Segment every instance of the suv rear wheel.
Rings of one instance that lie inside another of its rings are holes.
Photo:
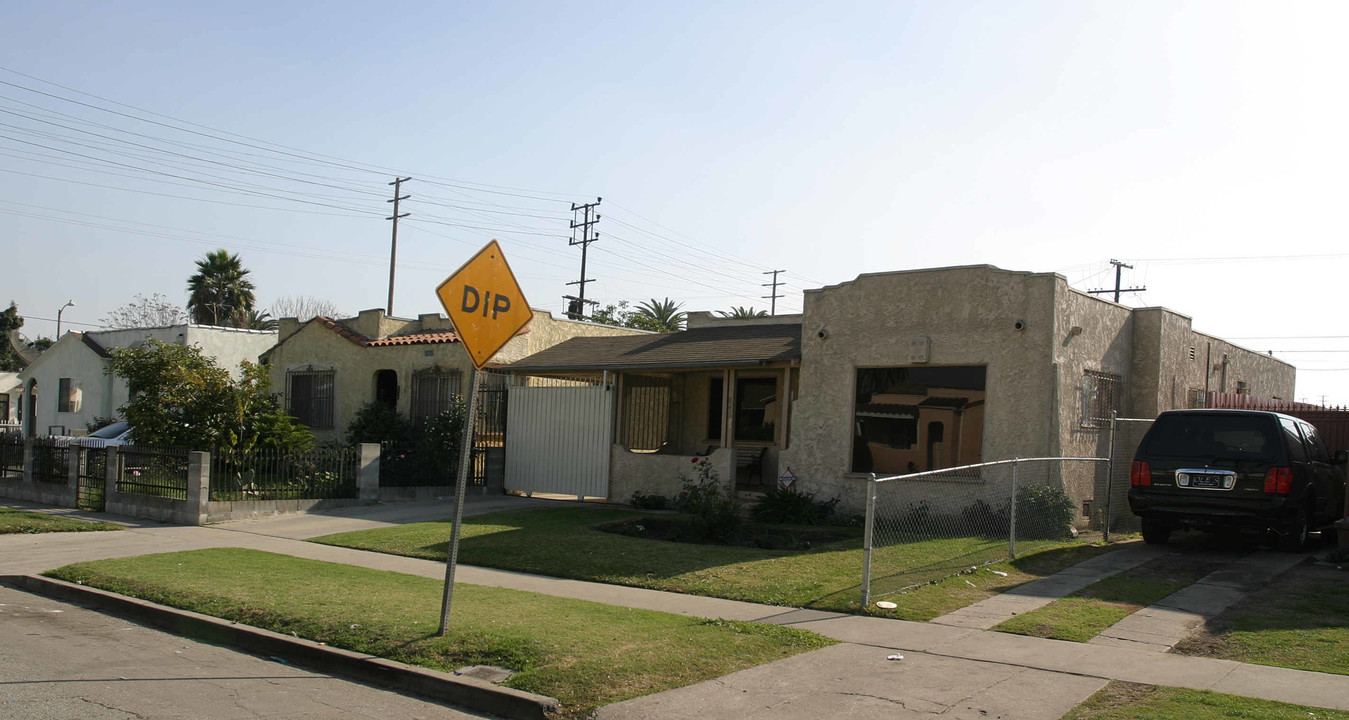
[[[1156,545],[1167,543],[1171,534],[1172,529],[1170,525],[1162,521],[1146,519],[1142,521],[1142,533],[1145,543]]]
[[[1302,552],[1307,546],[1312,525],[1312,519],[1313,507],[1309,502],[1303,509],[1298,518],[1293,524],[1286,527],[1277,542],[1278,549],[1285,552]]]

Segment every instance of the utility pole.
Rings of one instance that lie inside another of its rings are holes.
[[[1123,288],[1121,286],[1122,268],[1133,269],[1133,266],[1124,263],[1115,259],[1111,259],[1110,264],[1114,265],[1116,274],[1115,281],[1115,285],[1113,289],[1097,289],[1087,291],[1091,294],[1096,294],[1113,293],[1114,297],[1114,302],[1119,303],[1121,292],[1136,292],[1145,291],[1147,287]]]
[[[765,283],[761,286],[772,288],[770,296],[761,296],[765,299],[770,299],[770,315],[775,316],[776,299],[784,296],[777,294],[777,289],[780,284],[777,279],[779,274],[785,272],[785,270],[772,270],[761,273],[767,275],[771,274],[773,278],[771,283]]]
[[[396,251],[398,222],[400,218],[407,217],[410,213],[399,213],[399,205],[401,200],[409,199],[410,195],[400,195],[401,183],[412,180],[411,176],[403,178],[397,178],[388,185],[394,186],[394,197],[386,202],[393,203],[393,215],[385,219],[392,221],[392,234],[388,293],[388,300],[386,310],[386,315],[393,316],[395,279]]]
[[[595,304],[594,301],[587,301],[585,295],[586,284],[595,280],[586,278],[587,249],[589,244],[598,240],[599,234],[592,229],[601,217],[596,211],[603,199],[598,196],[596,202],[580,205],[573,203],[572,208],[574,216],[570,226],[573,231],[573,237],[569,242],[569,246],[581,245],[580,279],[566,285],[579,285],[578,296],[564,295],[564,299],[568,301],[567,315],[570,319],[577,320],[584,318],[586,303]],[[579,240],[575,237],[577,228],[581,231]],[[583,218],[578,222],[577,217]]]

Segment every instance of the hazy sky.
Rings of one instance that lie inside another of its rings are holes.
[[[0,11],[0,224],[5,270],[0,301],[17,301],[29,336],[51,335],[60,305],[69,329],[87,329],[138,292],[184,301],[194,260],[220,246],[241,254],[265,309],[280,295],[326,297],[348,313],[384,305],[387,294],[391,179],[411,175],[400,233],[396,315],[439,311],[433,288],[490,238],[500,239],[532,305],[558,313],[579,272],[579,251],[568,247],[570,204],[602,197],[599,243],[590,247],[588,296],[607,302],[669,296],[693,310],[767,305],[764,270],[786,270],[781,312],[800,311],[801,291],[871,272],[978,263],[1065,274],[1076,288],[1113,284],[1111,257],[1133,264],[1124,283],[1148,288],[1123,299],[1130,305],[1163,305],[1193,317],[1195,327],[1296,363],[1299,398],[1349,404],[1349,332],[1339,314],[1349,252],[1345,245],[1346,92],[1348,2],[1217,2],[599,3],[5,3]]]

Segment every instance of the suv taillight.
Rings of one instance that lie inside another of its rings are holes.
[[[1151,471],[1149,463],[1145,461],[1134,461],[1131,466],[1130,478],[1132,487],[1147,487],[1151,486]]]
[[[1273,493],[1283,495],[1291,494],[1292,486],[1292,471],[1290,467],[1275,467],[1268,470],[1265,477],[1263,488],[1264,493]]]

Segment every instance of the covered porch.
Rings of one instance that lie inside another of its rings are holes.
[[[606,457],[602,461],[607,500],[626,503],[636,494],[672,497],[681,490],[680,473],[689,474],[696,459],[707,458],[723,484],[750,491],[772,485],[777,475],[779,453],[786,448],[790,432],[792,406],[799,385],[800,323],[779,321],[772,323],[717,323],[672,334],[613,338],[576,338],[508,366],[517,387],[536,387],[563,382],[603,386],[609,398],[602,411],[608,413],[605,424],[587,426],[608,436]],[[508,479],[511,473],[510,456],[528,464],[529,451],[518,444],[547,446],[550,434],[567,434],[566,421],[542,425],[530,423],[530,432],[511,435],[518,448],[508,450]]]

